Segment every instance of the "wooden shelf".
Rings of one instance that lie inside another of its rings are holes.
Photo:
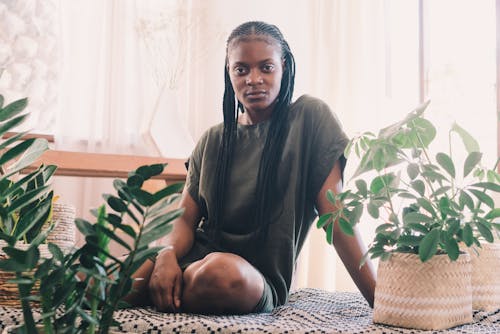
[[[129,172],[136,169],[140,166],[159,163],[168,163],[163,173],[152,178],[165,180],[167,183],[174,182],[184,181],[186,177],[186,169],[184,163],[187,159],[177,159],[157,157],[114,154],[92,153],[52,150],[48,150],[31,166],[22,171],[27,174],[40,166],[41,164],[58,166],[55,175],[66,176],[93,177],[126,178]]]

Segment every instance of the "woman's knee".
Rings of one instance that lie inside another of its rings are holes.
[[[184,272],[184,283],[186,288],[192,288],[206,291],[210,290],[214,292],[227,293],[244,289],[249,282],[249,278],[246,272],[244,264],[237,255],[226,253],[211,253],[202,260],[189,266]]]

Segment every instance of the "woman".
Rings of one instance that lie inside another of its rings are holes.
[[[290,48],[277,27],[261,22],[248,22],[239,26],[232,32],[227,41],[225,73],[225,89],[223,105],[224,122],[208,130],[202,137],[191,155],[187,179],[180,203],[185,209],[184,214],[173,223],[173,229],[164,241],[165,247],[153,262],[147,263],[134,275],[145,279],[136,282],[136,292],[129,298],[132,303],[142,302],[147,295],[158,310],[218,314],[234,314],[254,312],[268,312],[273,308],[286,302],[297,257],[311,224],[317,215],[332,211],[333,207],[327,200],[325,194],[328,189],[338,193],[342,186],[342,175],[345,162],[343,151],[348,140],[335,117],[322,101],[305,95],[291,103],[294,85],[295,64]],[[373,304],[375,276],[370,263],[358,268],[364,249],[358,234],[353,237],[344,235],[335,224],[334,245],[350,274],[369,304]]]

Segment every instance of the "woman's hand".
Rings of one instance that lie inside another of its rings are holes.
[[[149,281],[149,292],[154,305],[159,311],[170,312],[175,312],[179,310],[181,305],[181,300],[183,281],[183,274],[176,257],[175,251],[171,248],[166,248],[158,254],[154,268]]]

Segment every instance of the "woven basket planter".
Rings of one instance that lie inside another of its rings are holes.
[[[461,254],[457,260],[453,262],[445,255],[436,255],[423,264],[417,255],[404,253],[394,253],[388,261],[380,261],[378,271],[374,305],[373,322],[401,327],[429,330],[435,330],[444,329],[471,322],[472,316],[471,263],[469,254]]]
[[[47,243],[50,242],[59,246],[64,253],[75,245],[75,226],[74,222],[75,216],[75,210],[74,206],[57,203],[53,203],[53,214],[52,218],[57,224],[47,238]],[[14,279],[15,275],[12,273],[0,271],[0,305],[4,306],[21,307],[19,296],[19,292],[16,284],[8,282],[8,280]],[[47,244],[41,244],[39,248],[40,252],[40,257],[47,258],[52,256],[48,249]],[[3,240],[0,240],[0,259],[5,258],[6,256],[1,249],[7,245]],[[19,242],[15,246],[22,249],[27,249],[30,245]],[[33,293],[37,292],[37,286],[35,285]]]
[[[17,284],[9,282],[7,281],[14,279],[15,275],[14,273],[6,272],[0,270],[0,305],[20,308],[21,306]],[[48,249],[48,246],[45,244],[41,244],[39,248],[41,258],[48,258],[52,256]],[[8,246],[4,240],[0,240],[0,259],[4,259],[8,256],[2,251],[3,247]],[[19,242],[16,244],[16,248],[26,250],[30,245],[20,242]],[[33,289],[33,293],[36,293],[38,287],[35,285]]]
[[[500,270],[500,244],[496,243],[485,243],[481,243],[481,248],[477,248],[478,254],[474,251],[470,251],[472,268],[472,297],[473,309],[476,309],[490,312],[500,309],[500,280],[498,274]]]
[[[75,207],[72,205],[58,203],[54,203],[52,208],[53,214],[52,219],[56,224],[55,228],[51,232],[47,238],[47,243],[53,243],[59,246],[64,253],[75,246],[76,239],[75,228],[75,223],[74,223],[76,212]]]

